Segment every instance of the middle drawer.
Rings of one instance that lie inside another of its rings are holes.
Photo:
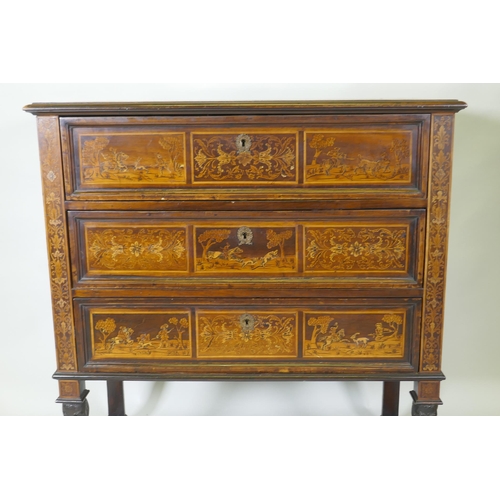
[[[108,286],[112,284],[123,286],[138,284],[142,286],[179,283],[230,282],[235,286],[248,286],[248,280],[290,285],[314,286],[322,282],[331,285],[353,282],[362,287],[384,284],[419,287],[422,281],[425,210],[358,210],[282,212],[143,212],[112,211],[102,212],[69,211],[70,241],[74,286]]]

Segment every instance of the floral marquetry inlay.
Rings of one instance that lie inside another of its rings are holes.
[[[449,197],[450,183],[450,174],[452,159],[452,148],[453,116],[433,116],[432,131],[431,156],[430,201],[427,232],[428,254],[426,268],[425,284],[426,290],[425,294],[422,343],[423,343],[422,367],[423,371],[439,371],[440,367],[443,325],[443,306],[445,285],[446,257],[448,230]]]
[[[59,135],[59,123],[57,118],[49,117],[38,117],[38,126],[43,189],[44,194],[51,290],[58,369],[62,371],[75,371],[77,367],[71,299],[66,229],[66,222],[63,205],[64,201],[63,193]]]
[[[435,413],[440,397],[443,327],[454,115],[467,105],[457,100],[407,100],[403,101],[209,102],[35,103],[23,108],[37,118],[56,359],[52,377],[58,382],[64,415],[88,415],[86,381],[107,381],[109,415],[125,415],[124,385],[130,381],[179,380],[355,380],[384,382],[382,415],[396,414],[399,382],[414,381],[414,413]]]
[[[311,227],[305,229],[306,271],[345,271],[350,272],[369,271],[405,271],[407,266],[407,244],[408,226],[393,226],[387,227],[359,226],[349,225],[351,226]]]
[[[214,312],[208,311],[197,311],[197,318],[197,358],[219,358],[292,357],[297,356],[297,314],[275,311],[271,313],[258,311],[245,312],[221,311]]]
[[[243,134],[196,134],[192,136],[194,168],[193,177],[194,182],[212,183],[223,182],[248,182],[252,183],[272,181],[279,182],[297,182],[297,133],[259,134],[255,133]]]
[[[120,271],[142,271],[187,272],[186,228],[144,227],[139,226],[134,228],[106,227],[92,227],[88,225],[85,229],[88,265],[89,272],[102,272],[107,270]]]

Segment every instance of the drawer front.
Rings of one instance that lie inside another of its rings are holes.
[[[99,119],[61,119],[68,196],[73,199],[213,199],[214,193],[217,199],[280,199],[298,196],[316,199],[329,199],[334,192],[338,196],[373,196],[376,192],[423,197],[425,193],[429,124],[428,115],[376,117],[306,117],[302,119],[287,117],[249,117],[245,119],[233,119],[231,126],[221,126],[222,118],[191,118],[188,124],[184,119],[143,118]]]
[[[129,299],[117,303],[112,300],[76,299],[77,316],[82,325],[79,331],[84,332],[81,341],[85,351],[86,364],[113,362],[141,363],[145,361],[156,363],[163,361],[194,363],[224,360],[228,362],[275,361],[307,363],[321,362],[366,364],[371,362],[412,363],[418,358],[418,327],[420,319],[420,299],[358,299],[325,301],[319,306],[308,300],[292,303],[282,300],[273,305],[242,305],[230,299],[219,298],[217,307],[199,299],[193,299],[188,303],[173,299],[167,305],[159,299],[146,304],[139,300]]]
[[[323,214],[291,212],[250,214],[246,213],[169,213],[168,220],[162,212],[69,212],[72,252],[75,271],[74,279],[76,284],[108,285],[113,282],[125,287],[128,279],[146,284],[163,280],[167,282],[184,281],[196,282],[229,280],[236,286],[249,286],[243,279],[253,280],[286,279],[286,283],[314,284],[316,280],[343,283],[347,281],[376,285],[387,282],[407,286],[416,286],[421,282],[423,263],[422,253],[424,223],[424,210],[393,211],[360,211]]]

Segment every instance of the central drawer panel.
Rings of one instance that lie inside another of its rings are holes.
[[[242,279],[265,281],[269,279],[308,286],[322,280],[334,284],[339,281],[378,285],[391,283],[396,286],[420,286],[423,268],[424,210],[390,210],[368,211],[353,211],[305,212],[167,212],[69,212],[70,236],[75,285],[109,286],[113,284],[120,287],[140,283],[145,286],[161,283],[187,282],[198,283],[208,280],[229,281],[236,286],[248,286]]]

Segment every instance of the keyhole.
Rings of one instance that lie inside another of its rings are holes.
[[[238,229],[237,234],[238,240],[240,245],[250,245],[252,244],[253,234],[250,228],[244,226]]]
[[[236,141],[236,148],[237,146],[238,153],[242,153],[247,152],[250,150],[251,146],[251,139],[248,135],[244,134],[241,134],[237,136]]]
[[[243,332],[249,332],[253,330],[254,328],[255,319],[250,315],[249,314],[245,314],[240,317],[240,325]]]

